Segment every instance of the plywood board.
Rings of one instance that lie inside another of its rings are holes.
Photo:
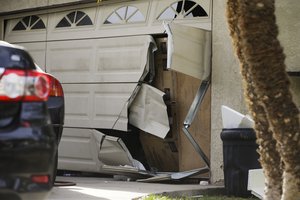
[[[151,168],[158,171],[163,172],[161,171],[168,172],[166,171],[172,172],[176,172],[179,170],[178,165],[179,167],[178,160],[178,152],[176,146],[176,144],[172,141],[165,140],[157,137],[148,133],[142,132],[140,134],[140,140],[144,150],[146,159],[149,166]]]
[[[211,101],[211,90],[210,87],[205,96],[197,114],[189,130],[189,131],[202,149],[207,157],[210,158],[210,137]],[[179,73],[178,72],[176,76],[177,84],[177,96],[176,100],[177,104],[177,112],[178,120],[181,126],[182,126],[187,113],[194,98],[196,94],[201,81],[195,78]],[[184,171],[206,166],[200,157],[184,134],[180,128],[178,143],[179,159],[179,170]]]

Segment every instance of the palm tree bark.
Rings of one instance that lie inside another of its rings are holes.
[[[255,89],[251,76],[249,72],[249,66],[246,62],[244,58],[240,41],[241,41],[240,31],[238,26],[239,18],[242,14],[237,0],[228,0],[227,5],[227,19],[229,26],[230,34],[232,38],[233,44],[235,48],[236,54],[240,61],[241,68],[241,72],[243,77],[244,85],[244,95],[247,101],[248,108],[255,122],[255,129],[257,138],[257,142],[259,146],[260,162],[263,168],[266,179],[265,184],[266,184],[265,193],[265,199],[279,200],[281,195],[282,181],[282,168],[273,166],[280,166],[281,162],[279,153],[276,149],[277,143],[273,136],[273,132],[270,128],[265,109],[264,108],[261,103],[255,103],[259,101],[259,98]]]
[[[255,127],[258,140],[260,156],[266,179],[266,184],[265,199],[280,199],[281,187],[283,191],[281,199],[299,199],[300,177],[300,157],[299,110],[293,102],[291,94],[289,90],[289,81],[285,69],[284,61],[285,57],[281,46],[277,38],[278,34],[278,30],[275,19],[275,4],[274,0],[228,0],[227,7],[227,17],[230,31],[237,54],[241,64],[242,73],[245,84],[245,95],[248,100],[248,106],[255,122]],[[280,157],[284,163],[283,187],[281,181],[281,164]]]

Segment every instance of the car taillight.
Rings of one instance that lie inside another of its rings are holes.
[[[48,175],[34,175],[32,176],[31,177],[31,181],[35,183],[49,183],[50,180]]]
[[[3,101],[46,101],[48,98],[50,89],[49,88],[49,78],[45,74],[32,70],[16,70],[8,69],[0,76],[0,100]]]
[[[55,97],[60,96],[60,97],[64,96],[62,87],[59,81],[53,77],[49,75],[48,77],[50,81],[49,80],[50,84],[50,88],[49,86],[50,91],[49,92],[49,96],[57,96]]]

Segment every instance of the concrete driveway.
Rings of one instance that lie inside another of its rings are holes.
[[[194,190],[200,190],[210,187],[208,186],[203,186],[196,184],[186,185],[188,184],[170,184],[148,183],[144,183],[124,181],[117,181],[111,178],[85,177],[57,177],[57,181],[67,181],[76,183],[76,186],[64,186],[54,187],[46,200],[70,200],[68,199],[77,200],[129,200],[140,197],[145,196],[149,194],[166,192]]]

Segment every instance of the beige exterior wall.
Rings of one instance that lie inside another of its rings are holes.
[[[299,55],[300,51],[300,47],[299,43],[300,39],[300,22],[299,24],[300,18],[299,14],[300,8],[300,4],[298,0],[287,0],[283,1],[276,1],[276,10],[277,22],[279,26],[279,38],[284,48],[285,53],[287,57],[286,58],[286,63],[288,71],[300,71],[300,57]]]
[[[103,4],[119,2],[126,1],[130,1],[128,0],[80,0],[0,0],[0,13],[5,12],[9,12],[23,10],[35,8],[40,8],[52,6],[57,6],[61,4],[83,3],[96,3]]]
[[[223,179],[223,171],[222,167],[223,165],[222,142],[220,138],[220,134],[222,129],[221,108],[222,105],[226,105],[240,112],[245,113],[246,109],[244,105],[241,77],[237,60],[233,53],[233,51],[225,17],[225,11],[226,1],[213,1],[213,24],[212,33],[213,37],[212,68],[212,93],[211,128],[211,157],[212,179],[213,182]]]
[[[294,101],[297,105],[300,110],[300,78],[299,76],[297,77],[291,77],[291,88],[293,95],[293,99]]]
[[[244,101],[241,77],[238,62],[235,56],[234,56],[225,17],[225,9],[226,1],[216,0],[213,3],[213,23],[212,34],[213,38],[212,77],[212,89],[211,134],[211,157],[212,179],[213,182],[223,179],[223,172],[222,167],[223,163],[222,148],[222,142],[220,138],[220,134],[222,129],[221,112],[221,105],[226,105],[242,113],[247,113],[247,110]],[[277,1],[277,17],[280,28],[280,38],[287,54],[287,65],[290,71],[300,71],[300,56],[298,56],[300,52],[300,47],[299,43],[300,39],[300,27],[298,11],[300,10],[299,0],[287,0],[283,1]],[[63,3],[78,2],[92,2],[88,0],[5,0],[0,0],[0,13],[5,12],[56,5]],[[292,77],[292,88],[295,95],[294,98],[299,107],[300,103],[300,78]],[[0,38],[2,38],[2,23],[0,19]],[[118,0],[112,0],[109,2],[114,2]]]
[[[49,5],[53,5],[65,3],[75,2],[80,1],[84,1],[82,0],[1,0],[0,3],[1,4],[0,9],[0,13],[2,12],[6,12],[20,10],[35,8],[49,6]]]
[[[284,52],[286,55],[286,61],[287,71],[292,71],[300,72],[300,22],[299,24],[300,18],[299,13],[300,9],[300,5],[298,0],[286,0],[284,1],[276,1],[276,10],[277,22],[279,26],[279,39],[281,43],[284,48]],[[291,88],[293,95],[294,102],[300,107],[300,76],[296,77],[290,77],[291,83]]]

